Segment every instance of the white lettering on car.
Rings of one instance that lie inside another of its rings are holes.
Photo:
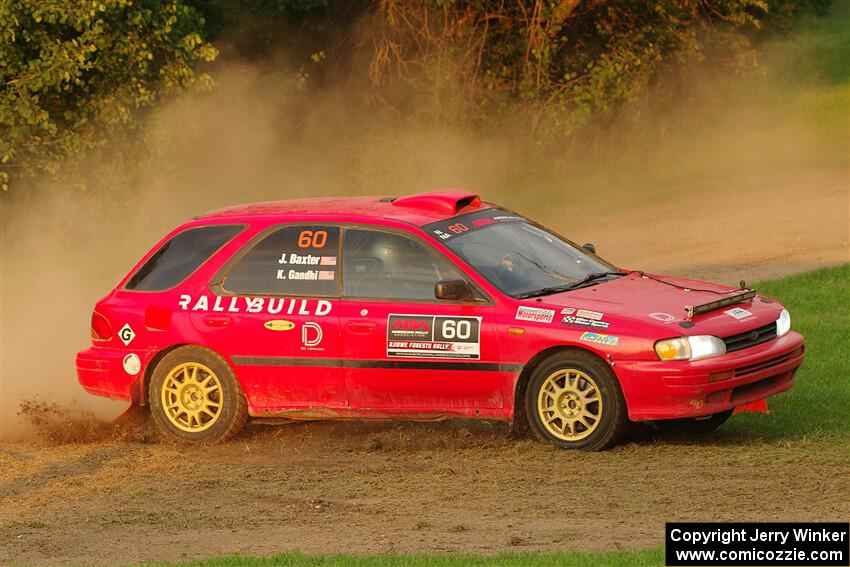
[[[300,315],[308,315],[310,314],[308,310],[306,308],[306,304],[307,304],[306,300],[301,300],[301,304],[298,313]]]
[[[312,322],[305,322],[302,327],[302,342],[305,347],[317,347],[321,342],[323,338],[323,333],[322,328],[318,323]]]
[[[189,310],[204,312],[214,311],[219,312],[226,311],[232,313],[261,313],[278,314],[284,312],[289,315],[316,316],[320,317],[328,315],[333,310],[333,302],[326,300],[316,300],[295,298],[231,297],[228,305],[223,296],[213,296],[212,300],[209,296],[202,295],[193,300],[192,296],[184,294],[179,297],[178,304],[183,311]],[[209,308],[212,302],[212,309]]]
[[[280,298],[270,298],[267,310],[269,314],[276,314],[280,312],[283,308],[284,303],[284,299]],[[276,304],[275,306],[275,302],[279,302]]]
[[[325,300],[318,300],[315,315],[318,316],[325,316],[331,311],[332,307],[332,302]]]
[[[262,310],[264,303],[264,298],[246,298],[246,311],[250,313],[258,313]]]

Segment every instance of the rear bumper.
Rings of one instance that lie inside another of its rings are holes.
[[[137,402],[140,396],[140,383],[150,356],[148,352],[135,350],[119,350],[111,348],[97,347],[92,347],[76,354],[76,368],[78,381],[86,391],[92,394],[109,398]],[[124,368],[124,356],[135,353],[141,361],[141,367],[137,374],[131,376]]]
[[[634,421],[668,419],[707,416],[771,396],[790,389],[794,382],[796,372],[803,362],[805,348],[802,336],[793,331],[784,336],[760,345],[718,357],[693,362],[631,361],[617,362],[615,367],[628,407],[630,419]]]

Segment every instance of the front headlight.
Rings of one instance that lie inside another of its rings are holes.
[[[781,312],[779,317],[776,322],[776,331],[777,337],[781,337],[789,332],[791,327],[791,321],[789,312],[785,308]]]
[[[725,343],[719,338],[712,336],[689,336],[662,340],[655,343],[655,350],[659,359],[667,361],[674,360],[696,360],[725,354],[726,350]]]

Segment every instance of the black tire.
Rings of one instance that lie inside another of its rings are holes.
[[[151,414],[160,432],[172,440],[188,443],[216,443],[232,438],[241,430],[248,418],[247,402],[234,372],[226,360],[214,352],[198,346],[184,346],[176,349],[162,358],[154,369],[148,388],[148,396]],[[170,387],[164,388],[167,381]],[[193,378],[192,369],[196,369]]]
[[[614,445],[622,435],[628,423],[626,404],[616,377],[610,367],[595,355],[581,350],[570,350],[552,356],[540,364],[533,372],[525,396],[525,410],[530,428],[539,439],[565,449],[592,450],[604,450]],[[565,383],[565,390],[555,398],[551,392],[561,383]],[[555,429],[562,428],[566,421],[569,432],[555,433]],[[573,415],[578,415],[591,427],[587,427],[580,421],[570,419]],[[591,390],[596,390],[593,398],[580,397]],[[561,381],[561,374],[565,380],[572,380],[573,386]],[[547,393],[541,393],[545,386]],[[549,422],[550,426],[545,425],[544,420]],[[569,404],[577,404],[577,408]],[[595,413],[597,418],[591,416]]]
[[[673,419],[657,421],[656,425],[662,432],[694,436],[705,435],[714,431],[724,424],[731,416],[735,411],[731,409],[726,411],[701,418]]]

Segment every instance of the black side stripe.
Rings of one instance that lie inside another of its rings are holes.
[[[475,362],[417,361],[373,360],[351,360],[320,358],[251,357],[244,356],[235,356],[231,358],[235,365],[260,366],[326,367],[347,368],[379,368],[404,370],[409,369],[444,370],[459,371],[480,371],[519,372],[524,368],[522,364],[485,363]]]

